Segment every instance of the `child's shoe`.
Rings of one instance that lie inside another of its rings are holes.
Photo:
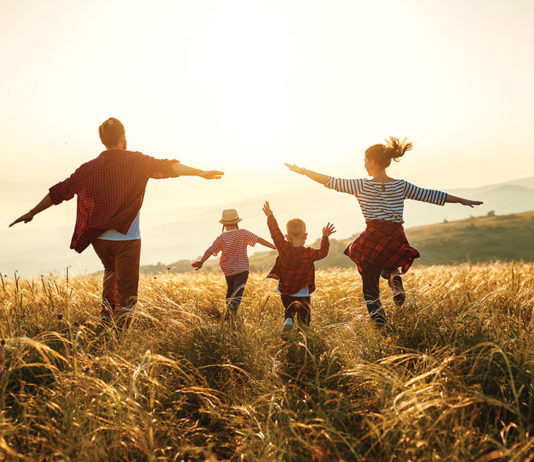
[[[283,329],[282,327],[283,332],[287,332],[293,329],[294,323],[293,319],[289,317],[287,318],[286,318],[283,324]]]
[[[101,312],[101,320],[102,324],[107,325],[111,325],[112,321],[112,312],[107,306],[103,306]]]
[[[397,271],[391,273],[388,283],[393,292],[393,300],[397,306],[402,306],[405,301],[406,297],[400,273]]]

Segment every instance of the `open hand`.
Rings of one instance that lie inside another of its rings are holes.
[[[327,237],[336,232],[334,225],[330,223],[326,223],[328,224],[322,229],[323,236]]]
[[[262,209],[266,216],[268,217],[273,215],[273,213],[271,209],[268,201],[266,201],[263,206]]]
[[[481,201],[474,201],[466,199],[462,199],[461,204],[472,208],[475,206],[483,204],[483,202]]]
[[[28,223],[29,222],[32,220],[34,215],[30,212],[28,212],[17,219],[8,226],[11,227],[16,224],[20,222]]]
[[[224,172],[216,170],[211,170],[209,171],[204,171],[198,176],[200,176],[205,179],[211,180],[212,179],[221,179],[224,174]]]
[[[197,261],[192,263],[192,267],[194,267],[196,271],[200,270],[203,265],[203,262],[201,261]]]
[[[291,164],[285,163],[283,164],[290,169],[290,170],[299,174],[304,174],[306,170],[305,168],[300,167],[295,164]]]

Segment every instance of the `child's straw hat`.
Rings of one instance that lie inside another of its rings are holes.
[[[239,222],[243,219],[239,217],[236,209],[225,209],[227,210],[223,210],[221,219],[219,222],[224,225],[227,224],[234,224]]]

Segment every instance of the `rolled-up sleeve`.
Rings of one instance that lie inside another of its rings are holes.
[[[180,175],[175,172],[174,167],[175,164],[179,164],[179,161],[175,160],[163,159],[158,159],[138,152],[138,157],[141,168],[144,173],[150,178],[161,179],[174,177],[178,177]]]
[[[57,205],[64,201],[72,199],[76,193],[76,174],[70,175],[70,177],[63,181],[58,183],[50,188],[49,189],[49,195],[53,204]]]

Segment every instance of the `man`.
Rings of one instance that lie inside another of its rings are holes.
[[[91,244],[104,265],[103,302],[102,320],[108,320],[109,316],[130,314],[137,300],[140,254],[139,212],[142,204],[148,178],[166,178],[182,176],[197,176],[207,179],[220,179],[224,173],[220,171],[205,171],[186,166],[175,160],[163,160],[126,150],[127,146],[124,126],[118,119],[110,118],[99,126],[100,139],[107,149],[96,158],[82,165],[68,178],[50,188],[48,193],[34,208],[11,223],[10,227],[20,222],[28,223],[39,213],[53,205],[57,205],[63,201],[72,199],[76,193],[78,197],[76,224],[70,247],[80,253]],[[129,321],[125,316],[118,316],[116,321],[127,325]]]

